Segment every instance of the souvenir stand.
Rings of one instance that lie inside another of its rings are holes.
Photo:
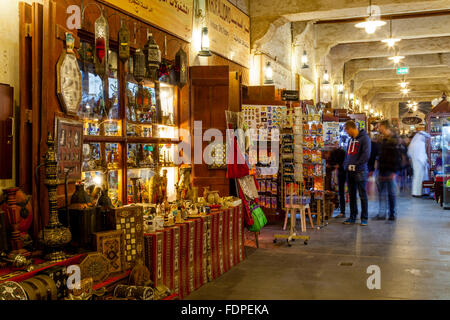
[[[285,214],[283,230],[286,230],[287,223],[290,215],[290,223],[289,234],[282,234],[274,235],[274,244],[279,240],[285,240],[290,248],[291,242],[299,239],[304,240],[304,244],[307,245],[310,237],[305,235],[297,235],[296,222],[297,211],[299,211],[301,231],[306,233],[306,221],[305,216],[308,211],[311,226],[313,226],[311,211],[309,207],[310,199],[304,196],[305,189],[303,179],[303,151],[304,143],[303,120],[303,112],[302,107],[298,106],[298,103],[290,102],[287,107],[287,112],[281,128],[280,170],[281,182],[281,201]]]
[[[22,3],[20,7],[21,35],[29,23],[33,32],[31,52],[25,42],[21,42],[20,55],[22,60],[42,63],[41,68],[21,67],[21,78],[32,77],[33,87],[20,93],[24,101],[33,101],[33,110],[22,110],[29,107],[21,104],[21,113],[32,116],[33,134],[23,142],[32,152],[32,171],[36,173],[29,181],[23,176],[24,185],[32,185],[33,197],[28,197],[15,187],[7,190],[7,201],[1,208],[10,227],[0,242],[5,253],[0,253],[0,299],[41,300],[152,300],[184,298],[199,287],[215,279],[244,259],[244,212],[241,199],[229,196],[226,188],[221,197],[217,191],[204,190],[202,198],[191,174],[194,168],[188,165],[178,166],[180,129],[191,129],[192,117],[189,106],[188,43],[185,36],[171,34],[103,1],[78,1],[82,15],[81,29],[70,31],[66,29],[66,6],[62,1],[49,0],[43,5]],[[67,290],[67,268],[76,264],[81,270],[81,289]],[[220,166],[220,150],[216,150],[213,166]],[[27,134],[26,125],[21,125],[21,135]],[[223,70],[228,83],[229,74],[227,66]],[[172,8],[179,15],[187,14],[189,10],[178,11]],[[185,20],[192,22],[192,15]]]
[[[250,142],[249,155],[249,161],[252,166],[251,171],[256,177],[258,183],[259,199],[258,197],[259,204],[263,209],[269,223],[273,223],[280,220],[281,216],[279,213],[281,209],[280,194],[280,179],[278,169],[271,166],[272,163],[276,163],[277,157],[279,157],[280,129],[287,110],[286,102],[277,99],[276,91],[274,86],[256,86],[245,88],[242,110],[245,124],[250,131],[249,142]]]
[[[448,117],[450,117],[450,105],[444,92],[441,102],[432,109],[430,113],[427,114],[426,119],[426,128],[427,132],[431,137],[427,145],[427,150],[429,162],[429,176],[433,178],[434,182],[435,200],[442,206],[444,205],[444,201],[446,188],[446,184],[448,180],[445,171],[446,169],[444,161],[447,157],[446,153],[448,148],[445,144],[443,130],[448,123]],[[436,162],[439,156],[441,159],[444,173],[435,176],[436,168]]]

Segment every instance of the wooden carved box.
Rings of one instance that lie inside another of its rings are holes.
[[[112,231],[108,231],[95,233],[94,243],[94,247],[96,251],[103,254],[110,262],[110,273],[113,274],[120,273],[124,272],[126,268],[125,254],[125,235],[123,230],[116,230]]]
[[[124,234],[124,242],[125,264],[127,270],[133,268],[137,258],[144,258],[144,247],[143,224],[143,216],[142,207],[131,205],[113,209],[107,214],[107,224],[109,229],[123,230]]]

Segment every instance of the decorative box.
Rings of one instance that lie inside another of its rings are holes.
[[[27,294],[26,293],[24,289],[19,283],[11,281],[5,281],[7,282],[0,283],[0,300],[28,300]]]
[[[67,286],[67,267],[65,266],[53,266],[40,272],[40,274],[42,274],[46,275],[52,279],[55,283],[57,290],[57,297],[58,299],[62,299],[67,296],[68,291]]]
[[[94,234],[94,247],[97,252],[101,253],[109,260],[110,264],[110,273],[113,274],[122,273],[126,269],[125,252],[125,235],[123,230],[116,230],[112,231],[108,231],[100,232]]]
[[[142,207],[131,205],[113,209],[107,214],[107,224],[109,229],[123,230],[125,238],[125,263],[126,269],[132,269],[138,256],[144,257],[144,247],[143,224],[143,216]]]
[[[81,276],[82,279],[92,278],[95,284],[103,282],[109,277],[110,273],[110,260],[105,257],[102,253],[92,253],[87,256],[80,264]]]
[[[163,249],[164,233],[159,231],[154,233],[144,235],[145,259],[145,264],[149,270],[151,279],[154,287],[158,286],[163,284]]]
[[[153,300],[154,298],[154,290],[152,287],[136,286],[121,285],[117,285],[114,291],[114,297],[119,298],[133,298],[139,300]]]

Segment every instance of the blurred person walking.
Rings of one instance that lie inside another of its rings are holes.
[[[377,181],[379,202],[379,212],[375,219],[376,220],[386,220],[386,192],[389,205],[389,221],[396,221],[396,195],[397,191],[396,180],[395,180],[397,172],[401,169],[401,154],[399,146],[400,140],[387,119],[379,123],[378,128],[379,131],[382,136],[380,140],[380,149],[377,161],[378,177]]]

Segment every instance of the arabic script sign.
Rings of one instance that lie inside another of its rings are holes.
[[[190,42],[192,37],[193,4],[193,0],[102,0],[131,14],[165,30],[185,40]]]
[[[221,55],[248,68],[249,66],[250,44],[250,18],[233,5],[226,0],[206,0],[208,26],[211,51]]]

